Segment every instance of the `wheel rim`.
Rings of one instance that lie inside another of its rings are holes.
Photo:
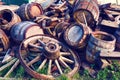
[[[30,37],[23,41],[20,46],[19,49],[19,57],[20,61],[25,69],[29,74],[35,78],[45,79],[49,79],[57,77],[61,75],[61,74],[65,74],[70,77],[72,77],[78,70],[80,66],[79,64],[79,60],[77,55],[70,49],[57,40],[48,36],[42,35],[38,35],[36,36]],[[31,51],[31,48],[35,48],[33,49]],[[29,59],[29,61],[28,61],[25,59]],[[39,72],[41,71],[43,70],[43,71],[43,72]],[[47,71],[44,72],[44,71],[45,70]],[[25,53],[22,52],[24,51]],[[36,51],[37,49],[37,53]],[[33,53],[34,52],[36,53]]]

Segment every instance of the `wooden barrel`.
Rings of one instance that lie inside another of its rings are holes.
[[[74,6],[74,8],[73,13],[74,11],[73,15],[75,20],[79,23],[85,23],[86,25],[86,22],[88,26],[93,27],[95,25],[96,21],[98,21],[99,16],[100,12],[99,14],[99,9],[97,0],[77,0]]]
[[[9,40],[7,36],[4,32],[4,31],[0,29],[0,52],[3,51],[7,50],[9,48],[9,44],[10,44]]]
[[[100,52],[110,52],[114,51],[115,47],[116,38],[112,35],[105,32],[97,31],[95,32],[93,32],[90,37],[87,47],[86,52],[86,57],[87,61],[92,62],[93,62],[97,59],[97,55],[98,56]]]
[[[25,22],[21,22],[14,25],[13,26],[11,29],[10,34],[13,40],[17,42],[21,42],[22,41],[26,38],[31,36],[39,34],[43,34],[43,31],[39,25],[33,22],[27,21],[23,21]]]
[[[74,23],[76,24],[72,24],[65,30],[64,35],[64,39],[68,45],[69,45],[75,48],[82,48],[87,44],[87,40],[91,32],[91,29],[85,25],[81,23],[81,24]]]
[[[9,30],[12,26],[13,25],[16,23],[21,22],[21,20],[19,16],[9,9],[4,9],[0,11],[0,27],[3,29]]]
[[[24,4],[19,7],[17,11],[16,9],[16,13],[20,16],[21,19],[25,21],[28,20],[32,19],[43,14],[43,10],[40,4],[36,3],[27,3],[29,4]]]

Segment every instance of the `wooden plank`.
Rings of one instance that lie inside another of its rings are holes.
[[[114,11],[109,10],[105,9],[105,12],[110,14],[113,15],[120,15],[120,12]]]
[[[100,53],[100,57],[105,57],[108,58],[106,57],[111,58],[109,57],[114,58],[119,58],[120,60],[120,52],[114,51],[116,52],[102,52]]]
[[[99,24],[102,25],[115,28],[119,28],[119,24],[117,22],[108,20],[101,20],[103,21]]]

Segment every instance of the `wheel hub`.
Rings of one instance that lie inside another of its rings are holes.
[[[49,59],[57,59],[60,55],[60,47],[57,43],[53,42],[50,42],[46,44],[44,48],[45,50],[45,51],[44,55]]]

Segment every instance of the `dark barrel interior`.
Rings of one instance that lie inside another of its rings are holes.
[[[1,13],[3,19],[7,20],[9,23],[12,19],[12,15],[13,16],[12,12],[8,10],[3,10]]]
[[[106,34],[96,33],[98,34],[94,34],[94,36],[95,38],[107,41],[113,41],[114,40],[112,36]]]

